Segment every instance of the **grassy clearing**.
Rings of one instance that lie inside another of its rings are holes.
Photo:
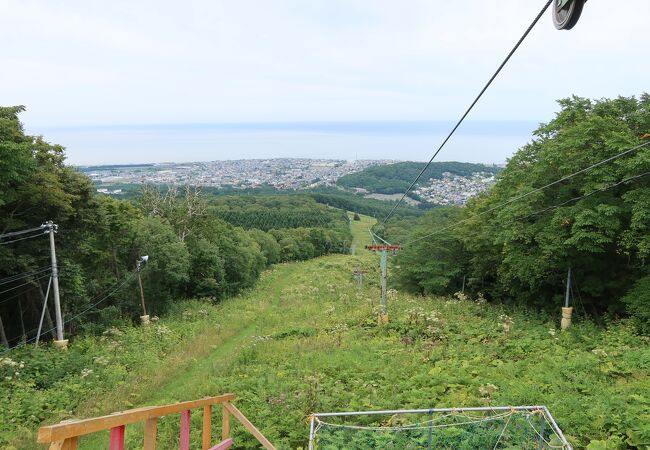
[[[229,392],[238,394],[237,406],[281,449],[305,447],[308,434],[307,418],[310,412],[462,406],[546,404],[577,448],[586,446],[591,440],[608,441],[610,446],[595,441],[590,448],[625,448],[624,444],[641,447],[650,440],[650,376],[650,345],[624,322],[601,329],[590,323],[579,323],[566,333],[556,331],[556,319],[466,299],[425,298],[393,293],[389,301],[391,324],[379,327],[374,319],[378,295],[376,257],[366,252],[358,256],[329,256],[306,262],[280,265],[265,273],[256,289],[207,310],[202,317],[194,312],[207,307],[190,304],[174,318],[157,323],[140,341],[128,339],[133,330],[112,338],[118,345],[105,369],[94,364],[98,382],[75,374],[68,379],[90,400],[74,407],[74,414],[62,412],[48,418],[48,422],[70,417],[84,417],[134,406],[166,403]],[[196,331],[175,344],[178,351],[169,352],[122,377],[119,383],[104,374],[122,354],[147,357],[158,326],[173,329],[179,324]],[[178,419],[173,417],[160,423],[160,448],[172,448],[178,444]],[[259,448],[239,426],[233,432],[239,449]],[[363,291],[357,291],[351,271],[359,265],[369,272]],[[141,429],[128,427],[127,448],[135,448],[142,443]],[[106,446],[103,436],[82,440],[80,448],[94,449]],[[12,435],[16,448],[33,448],[32,436]],[[200,413],[192,418],[194,447],[199,444]],[[104,352],[105,340],[87,346],[90,352]],[[10,404],[27,400],[9,395]],[[507,333],[503,324],[511,324]]]
[[[375,218],[364,215],[359,215],[360,221],[353,220],[354,216],[354,212],[348,212],[348,216],[350,220],[350,224],[353,237],[353,245],[358,253],[358,254],[362,254],[366,253],[364,246],[371,243],[370,235],[368,231],[377,221]]]

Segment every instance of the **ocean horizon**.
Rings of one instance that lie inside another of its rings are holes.
[[[291,158],[336,159],[350,160],[359,159],[381,159],[427,161],[456,123],[448,121],[358,121],[352,122],[330,121],[308,122],[287,122],[198,123],[55,126],[27,127],[27,132],[36,135],[43,135],[47,141],[63,145],[67,150],[69,164],[77,165],[130,164],[248,159]],[[436,160],[443,161],[456,161],[498,164],[505,162],[516,150],[530,140],[539,123],[529,121],[467,120],[458,130]]]

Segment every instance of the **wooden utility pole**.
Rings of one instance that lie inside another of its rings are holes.
[[[571,325],[572,317],[572,311],[573,309],[570,305],[571,283],[571,277],[572,273],[571,271],[571,267],[568,268],[566,287],[565,296],[565,303],[562,309],[561,329],[564,330],[568,329]]]
[[[387,267],[387,261],[388,251],[392,251],[392,254],[395,255],[397,251],[401,249],[401,246],[397,245],[383,244],[375,244],[371,245],[367,245],[365,248],[374,252],[381,251],[380,266],[381,275],[380,273],[381,296],[380,303],[380,311],[378,320],[382,324],[388,323],[389,319],[387,309],[387,282],[388,278]]]
[[[51,221],[48,221],[45,225],[49,232],[52,272],[51,276],[52,280],[52,288],[55,310],[56,332],[57,337],[53,342],[54,346],[61,349],[67,349],[68,340],[64,339],[63,328],[63,320],[62,315],[58,279],[58,270],[55,247],[54,234],[58,229],[58,226]]]
[[[151,322],[149,316],[147,313],[145,303],[143,287],[140,273],[142,265],[148,261],[148,256],[146,255],[140,258],[136,263],[136,268],[139,286],[140,291],[141,303],[143,314],[140,318],[143,325],[147,325]]]

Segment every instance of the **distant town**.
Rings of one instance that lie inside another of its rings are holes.
[[[228,160],[224,161],[128,165],[82,166],[78,168],[91,178],[100,193],[118,195],[122,193],[121,189],[111,187],[122,184],[187,184],[219,188],[246,189],[253,189],[266,186],[279,190],[315,189],[321,187],[336,187],[337,180],[345,175],[361,171],[371,166],[389,164],[397,162],[393,160],[343,160],[279,158],[271,159]],[[445,173],[441,179],[430,179],[420,183],[414,191],[418,200],[408,199],[409,204],[416,204],[422,201],[443,205],[464,205],[468,200],[491,187],[495,180],[492,174],[480,172],[468,177]],[[386,195],[369,192],[362,188],[356,188],[353,192],[367,197],[385,200],[395,200],[399,195]]]

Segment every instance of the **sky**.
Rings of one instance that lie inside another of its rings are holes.
[[[427,160],[541,8],[545,0],[502,2],[482,0],[318,0],[94,1],[0,0],[0,105],[26,105],[27,111],[21,115],[26,131],[65,146],[70,164],[96,164],[285,157]],[[495,163],[503,162],[528,140],[538,124],[553,119],[557,99],[573,95],[595,98],[637,95],[650,89],[650,33],[646,32],[650,8],[649,0],[603,1],[589,0],[579,23],[572,31],[556,31],[547,13],[438,159]]]

